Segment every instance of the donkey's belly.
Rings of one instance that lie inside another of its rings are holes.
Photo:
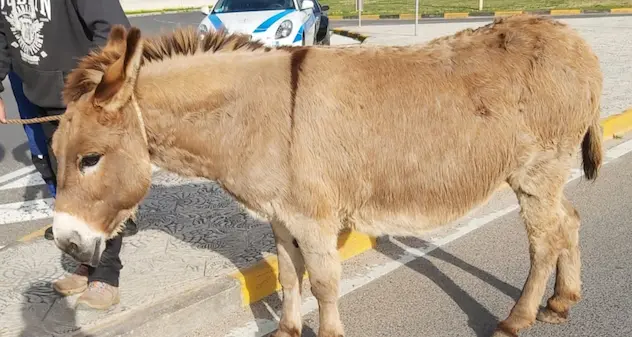
[[[409,207],[401,210],[382,209],[376,208],[359,210],[356,217],[349,218],[347,222],[351,228],[370,235],[379,236],[383,235],[406,236],[420,236],[437,229],[466,216],[467,214],[478,206],[488,201],[494,193],[487,193],[476,200],[467,200],[469,201],[455,199],[440,205],[436,205],[432,208],[420,206],[413,208]]]
[[[418,236],[466,216],[472,209],[487,202],[505,181],[505,163],[497,163],[498,167],[492,165],[481,171],[472,170],[468,174],[448,169],[444,173],[432,172],[435,176],[430,178],[422,173],[415,175],[411,173],[405,175],[385,177],[383,181],[362,185],[374,188],[363,188],[363,198],[357,194],[353,195],[355,200],[363,199],[362,206],[350,213],[355,215],[349,218],[350,225],[358,230],[374,235],[389,235]]]
[[[360,216],[348,221],[350,227],[357,231],[373,236],[391,235],[396,236],[421,236],[443,225],[439,223],[434,223],[428,218],[422,215],[410,214],[402,214],[375,216]]]

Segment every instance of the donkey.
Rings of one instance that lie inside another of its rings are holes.
[[[137,28],[113,27],[106,47],[83,58],[67,79],[63,94],[68,108],[52,141],[58,161],[58,191],[52,224],[57,247],[81,262],[97,266],[106,241],[121,230],[121,225],[147,194],[151,184],[151,163],[180,175],[215,180],[250,212],[270,223],[275,236],[284,306],[276,337],[301,336],[302,324],[300,310],[302,276],[307,268],[312,292],[319,304],[319,337],[344,336],[338,305],[341,268],[336,246],[338,233],[347,228],[373,235],[416,236],[460,218],[489,199],[505,181],[516,193],[528,234],[530,269],[522,293],[509,315],[494,330],[496,336],[513,336],[539,320],[556,324],[567,320],[569,310],[581,297],[579,234],[580,217],[562,191],[577,150],[581,147],[585,177],[595,180],[603,160],[599,115],[602,77],[598,59],[584,40],[566,25],[546,18],[522,15],[498,20],[477,29],[469,29],[419,45],[400,47],[296,47],[270,48],[244,35],[212,32],[202,38],[190,28],[144,39]],[[545,309],[537,311],[553,268],[557,267],[555,290]]]

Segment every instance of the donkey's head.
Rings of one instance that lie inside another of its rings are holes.
[[[53,149],[58,161],[58,186],[53,221],[53,230],[56,246],[80,262],[96,266],[105,247],[105,241],[114,236],[122,229],[122,222],[131,215],[148,191],[151,183],[151,167],[143,121],[134,93],[137,78],[142,60],[143,44],[139,29],[133,28],[128,32],[121,26],[115,26],[111,31],[107,45],[100,51],[84,58],[79,65],[68,77],[64,93],[67,109],[53,140]]]

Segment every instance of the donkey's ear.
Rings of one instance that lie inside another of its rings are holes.
[[[117,24],[118,25],[113,25],[108,36],[107,42],[103,49],[104,50],[108,50],[124,52],[126,44],[127,30],[123,25]]]
[[[143,42],[141,38],[141,34],[138,28],[132,27],[127,34],[123,52],[120,58],[106,69],[100,82],[96,87],[93,98],[93,103],[107,111],[115,112],[120,110],[130,99],[135,87],[137,77],[142,60],[143,48]]]

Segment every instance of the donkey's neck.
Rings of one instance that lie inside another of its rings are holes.
[[[239,193],[241,183],[251,184],[257,181],[270,181],[270,172],[281,172],[280,168],[286,161],[290,124],[289,115],[291,90],[287,72],[288,53],[279,52],[261,53],[244,52],[219,55],[206,55],[184,56],[144,65],[139,76],[137,88],[137,97],[146,127],[152,161],[158,166],[181,175],[208,178],[229,186],[232,192]]]

